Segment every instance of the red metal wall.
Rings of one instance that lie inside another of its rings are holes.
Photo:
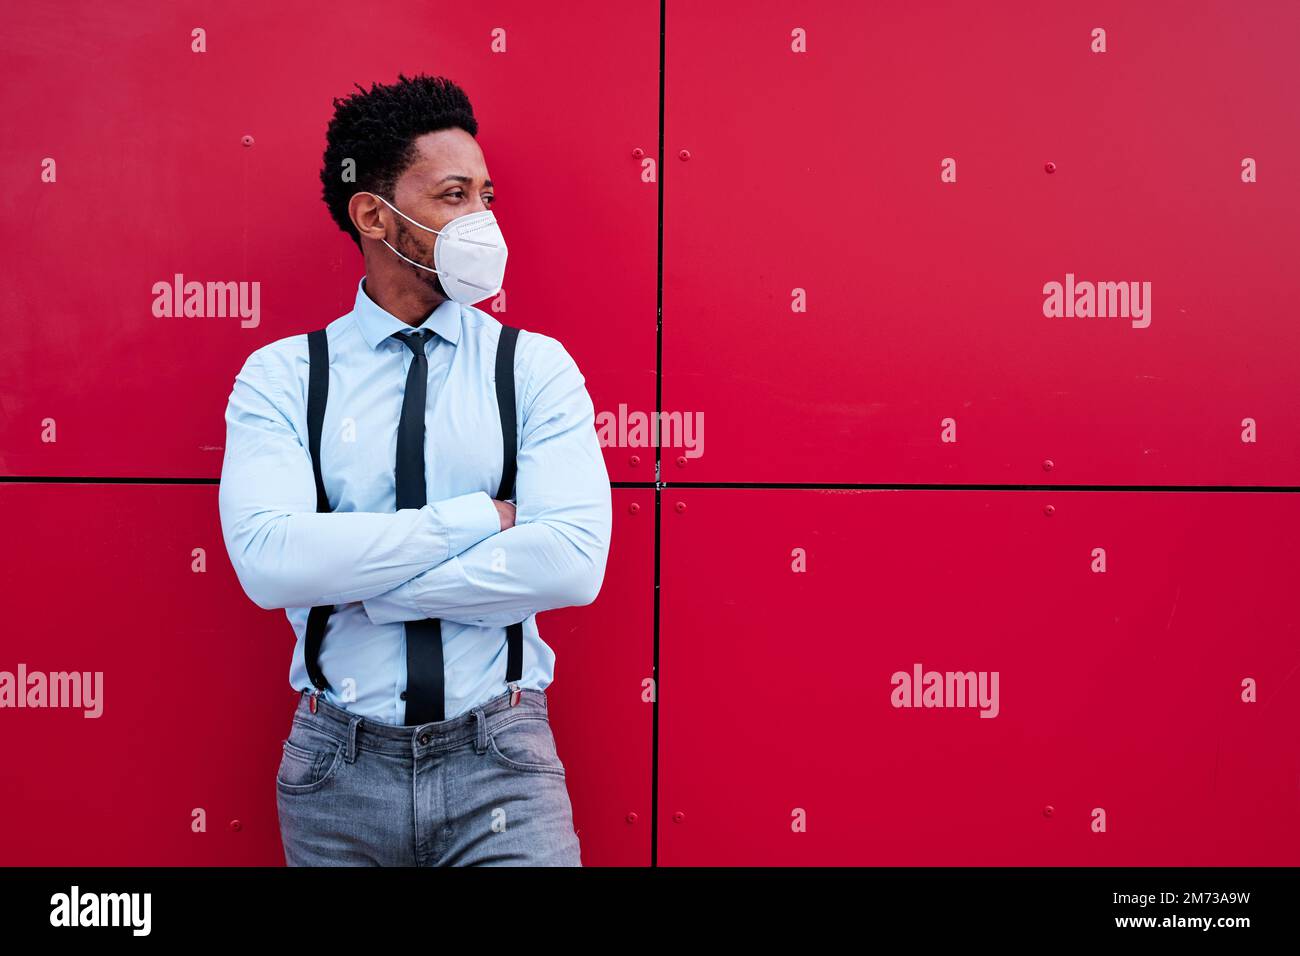
[[[540,628],[558,655],[551,710],[587,864],[1300,864],[1300,653],[1292,602],[1300,523],[1300,392],[1297,387],[1300,220],[1300,7],[1288,2],[884,3],[501,3],[448,11],[413,2],[264,4],[59,2],[8,9],[0,47],[7,135],[0,144],[0,247],[10,267],[0,290],[0,568],[13,611],[0,637],[0,669],[103,671],[104,715],[0,708],[0,864],[281,863],[272,778],[291,709],[289,624],[245,599],[225,557],[216,510],[227,394],[244,357],[265,342],[321,326],[350,308],[362,262],[321,204],[317,177],[331,97],[420,70],[457,79],[473,100],[511,256],[506,321],[557,336],[582,367],[597,410],[618,419],[659,410],[708,427],[661,449],[627,435],[606,447],[617,518],[606,584],[593,606],[542,614]],[[178,274],[197,280],[259,282],[259,320],[154,317],[152,285]],[[893,706],[892,676],[914,666],[1000,675],[997,717],[969,708]],[[1077,281],[1150,283],[1149,318],[1045,316],[1044,285]]]

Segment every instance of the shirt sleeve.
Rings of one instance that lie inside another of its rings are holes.
[[[264,609],[340,604],[380,594],[501,530],[499,516],[488,493],[480,491],[390,513],[354,512],[317,513],[315,477],[309,452],[292,423],[285,398],[259,350],[250,355],[235,380],[226,411],[226,441],[219,493],[220,520],[226,547],[239,582],[250,599]]]
[[[432,617],[479,626],[502,626],[523,621],[533,613],[554,608],[590,604],[596,597],[603,581],[611,534],[612,506],[609,479],[594,423],[594,408],[578,366],[557,339],[528,332],[532,346],[522,403],[520,448],[517,455],[515,526],[499,532],[389,591],[361,602],[371,622],[381,624]]]

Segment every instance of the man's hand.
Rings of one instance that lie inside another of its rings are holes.
[[[515,505],[507,501],[501,501],[493,499],[493,502],[497,509],[501,523],[501,530],[503,531],[514,526],[516,509]]]

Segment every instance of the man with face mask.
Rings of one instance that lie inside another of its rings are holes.
[[[276,776],[277,804],[286,861],[291,865],[581,865],[563,765],[550,727],[546,692],[556,657],[537,632],[538,611],[592,602],[603,580],[611,529],[610,488],[584,378],[563,345],[549,336],[508,326],[473,304],[495,296],[493,310],[502,311],[506,249],[469,99],[457,85],[439,77],[400,78],[336,101],[320,178],[333,220],[355,241],[366,262],[353,309],[315,332],[282,338],[253,351],[236,377],[226,414],[227,438],[219,496],[223,535],[239,582],[260,608],[284,609],[297,637],[288,677],[300,694]]]

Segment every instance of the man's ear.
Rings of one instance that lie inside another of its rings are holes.
[[[387,238],[385,225],[381,215],[383,205],[372,193],[359,191],[350,198],[348,207],[349,215],[355,227],[362,236],[376,240]]]

